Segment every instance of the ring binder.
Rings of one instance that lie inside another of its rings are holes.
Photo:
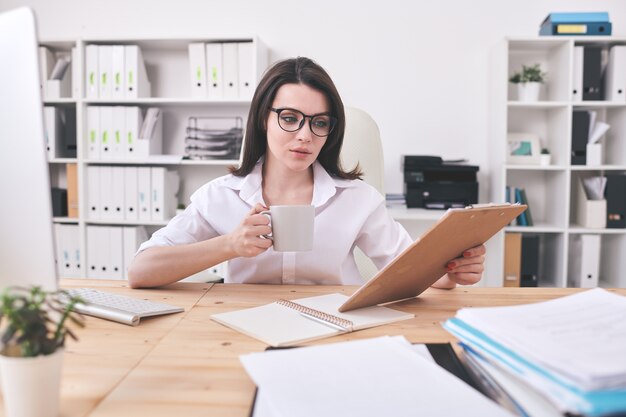
[[[354,325],[352,321],[345,319],[317,310],[299,304],[288,300],[281,299],[276,301],[276,303],[295,310],[307,317],[321,322],[324,324],[333,326],[344,332],[352,332]]]

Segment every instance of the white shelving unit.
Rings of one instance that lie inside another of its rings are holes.
[[[163,130],[163,154],[183,156],[184,152],[185,129],[189,117],[240,117],[245,127],[250,104],[250,99],[192,99],[189,72],[188,44],[198,42],[252,42],[254,51],[253,66],[258,81],[268,62],[268,52],[264,44],[255,36],[219,37],[170,39],[134,38],[44,40],[39,43],[49,48],[57,56],[70,55],[72,48],[77,48],[78,74],[74,74],[73,97],[44,100],[46,106],[74,107],[76,111],[77,158],[56,158],[49,161],[50,174],[52,186],[63,188],[67,187],[66,164],[77,163],[78,178],[79,218],[55,217],[53,223],[78,225],[81,257],[81,277],[87,277],[87,225],[144,225],[149,234],[165,225],[167,221],[114,221],[89,219],[87,215],[87,184],[86,177],[87,167],[92,165],[119,166],[165,166],[177,169],[180,179],[178,202],[187,204],[192,193],[207,181],[227,173],[229,166],[240,164],[238,160],[193,160],[161,161],[157,160],[121,161],[91,160],[87,158],[87,106],[106,106],[110,105],[139,106],[144,110],[149,107],[158,107],[162,110]],[[138,45],[142,52],[151,88],[151,97],[119,100],[87,99],[85,84],[85,47],[92,44],[101,45]]]
[[[574,101],[572,97],[574,66],[574,46],[592,45],[607,48],[614,45],[626,45],[626,37],[570,37],[507,38],[498,44],[491,55],[490,116],[490,200],[496,202],[504,202],[505,186],[525,188],[534,221],[533,227],[509,226],[504,231],[536,235],[540,236],[539,285],[561,287],[571,286],[572,278],[568,265],[572,240],[581,234],[597,234],[601,236],[601,256],[600,287],[626,287],[626,277],[623,273],[626,267],[626,229],[587,229],[575,224],[578,183],[580,177],[626,172],[626,102],[590,101]],[[612,125],[605,139],[605,164],[600,166],[570,165],[573,110],[591,109],[598,113],[598,119]],[[524,132],[537,134],[551,153],[552,159],[550,166],[506,164],[506,132]],[[531,103],[516,101],[515,86],[507,81],[512,73],[521,69],[522,65],[538,64],[547,72],[547,81],[543,86],[539,101]],[[493,270],[501,272],[490,278],[488,285],[501,286],[503,281],[504,232],[494,238],[489,258]]]

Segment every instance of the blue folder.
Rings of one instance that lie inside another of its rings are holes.
[[[583,12],[579,13],[550,13],[544,20],[541,25],[539,34],[542,36],[566,36],[573,35],[596,36],[607,36],[611,35],[612,29],[612,25],[609,19],[609,14],[606,12]]]

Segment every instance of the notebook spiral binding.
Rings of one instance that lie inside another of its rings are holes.
[[[353,328],[353,322],[349,320],[345,319],[326,313],[319,311],[288,300],[281,299],[281,300],[276,301],[276,303],[295,310],[302,314],[307,315],[318,320],[331,324],[340,328],[346,331],[351,332]]]

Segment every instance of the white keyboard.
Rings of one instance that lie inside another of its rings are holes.
[[[89,315],[125,324],[135,326],[139,324],[141,318],[159,315],[183,312],[183,308],[161,303],[144,300],[96,290],[88,288],[76,288],[66,290],[70,295],[79,297],[86,302],[75,305],[75,310],[82,314]]]

